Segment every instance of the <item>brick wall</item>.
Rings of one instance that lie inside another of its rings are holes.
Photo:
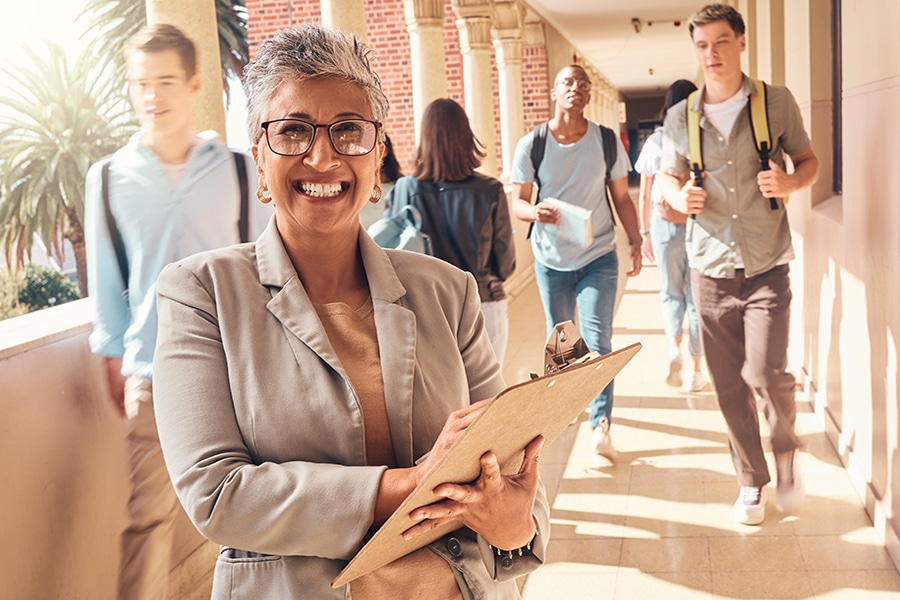
[[[390,111],[385,130],[391,138],[395,152],[405,175],[414,171],[415,149],[415,132],[412,99],[412,87],[409,40],[405,22],[403,0],[366,0],[367,32],[369,43],[375,53],[374,67],[381,77],[384,90],[390,102]],[[305,21],[321,21],[320,1],[315,0],[246,0],[251,58],[259,43],[280,29],[298,25]],[[523,53],[523,93],[525,108],[525,127],[523,133],[549,116],[549,109],[546,53],[544,47],[527,47]],[[448,96],[464,105],[464,88],[459,36],[450,0],[445,0],[444,25],[444,49]],[[500,144],[500,125],[496,63],[493,49],[491,58],[496,150],[498,168],[502,163]]]

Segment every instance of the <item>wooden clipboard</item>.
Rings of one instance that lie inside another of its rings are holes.
[[[591,401],[640,350],[642,344],[636,343],[625,348],[545,376],[509,387],[494,398],[443,458],[338,575],[331,586],[337,588],[432,542],[462,526],[459,522],[449,523],[407,541],[401,537],[402,532],[415,524],[407,517],[413,510],[441,499],[431,491],[438,485],[447,482],[469,482],[477,478],[480,472],[480,456],[489,449],[496,454],[503,474],[517,473],[524,456],[524,447],[541,433],[545,438],[545,446],[555,440]]]

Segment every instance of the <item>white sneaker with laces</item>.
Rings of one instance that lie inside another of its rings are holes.
[[[609,432],[610,426],[608,419],[604,416],[600,421],[599,426],[593,429],[592,438],[592,445],[596,454],[603,456],[612,461],[613,461],[617,453],[611,441],[611,436]]]
[[[780,512],[788,514],[795,512],[802,504],[805,498],[805,492],[797,463],[797,452],[795,450],[783,455],[776,455],[777,489],[777,496],[776,507]]]
[[[740,494],[734,505],[734,517],[737,522],[748,525],[757,525],[763,522],[765,518],[766,497],[766,486],[759,487],[743,486]]]
[[[709,382],[708,382],[701,371],[694,371],[689,381],[686,381],[682,389],[685,393],[699,392],[704,391],[707,387]]]

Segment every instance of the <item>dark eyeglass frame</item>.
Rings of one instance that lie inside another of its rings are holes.
[[[283,156],[300,156],[306,154],[314,144],[317,131],[321,128],[325,129],[328,133],[328,137],[333,149],[339,154],[343,156],[364,156],[372,152],[376,146],[378,141],[378,131],[383,125],[381,122],[358,118],[350,119],[342,119],[329,124],[315,124],[301,119],[293,118],[284,118],[269,120],[260,124],[265,133],[267,145],[273,153]],[[274,123],[289,122],[301,123],[312,128],[312,134],[308,146],[302,152],[294,153],[286,153],[277,151],[273,148],[270,140],[268,127]],[[333,128],[349,122],[362,122],[370,124],[375,127],[375,139],[370,149],[362,153],[346,153],[342,152],[338,149],[333,136]]]
[[[570,89],[574,83],[578,89],[582,91],[589,92],[592,88],[592,82],[587,79],[581,79],[569,76],[560,79],[557,83],[557,85],[563,85],[565,89]],[[569,83],[565,82],[569,79]]]

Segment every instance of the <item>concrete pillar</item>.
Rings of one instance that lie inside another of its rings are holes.
[[[321,17],[323,26],[348,34],[352,34],[359,40],[367,43],[366,17],[365,10],[365,0],[321,0]]]
[[[176,26],[195,43],[198,59],[198,71],[201,77],[201,90],[193,105],[192,119],[195,127],[198,131],[211,129],[216,131],[224,138],[226,133],[225,120],[225,111],[215,5],[215,0],[196,0],[189,2],[182,0],[146,0],[147,16],[148,24],[166,23]]]
[[[494,99],[492,83],[491,54],[491,16],[489,0],[453,0],[453,9],[457,17],[456,24],[459,30],[463,69],[464,104],[474,134],[484,145],[486,154],[479,171],[494,177],[498,176],[494,119]]]
[[[508,183],[515,147],[524,130],[524,114],[522,84],[522,28],[524,9],[518,1],[504,1],[496,0],[494,6],[494,26],[492,34],[498,72],[502,167],[501,179]]]
[[[443,29],[444,4],[442,0],[404,0],[404,9],[407,28],[410,38],[410,58],[412,78],[414,123],[417,144],[420,135],[422,115],[426,106],[433,100],[447,96],[446,68],[444,60]]]

